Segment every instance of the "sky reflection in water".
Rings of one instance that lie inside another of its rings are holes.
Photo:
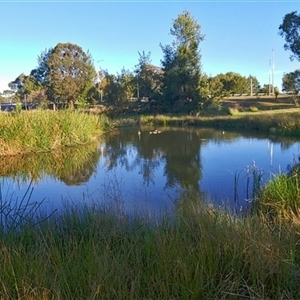
[[[162,132],[156,135],[150,134],[151,129],[142,127],[142,133],[139,137],[136,129],[126,129],[114,132],[103,139],[99,144],[93,147],[70,150],[68,153],[51,155],[45,154],[43,158],[33,157],[23,158],[14,162],[5,162],[0,163],[2,199],[21,199],[33,178],[33,192],[31,196],[31,201],[40,201],[45,198],[44,205],[49,209],[59,208],[69,202],[73,204],[97,202],[122,206],[125,211],[130,211],[139,209],[153,213],[158,214],[166,208],[172,207],[173,201],[180,192],[188,189],[196,193],[202,193],[218,205],[228,203],[237,210],[246,208],[248,199],[252,197],[251,190],[247,189],[247,176],[251,179],[251,172],[246,173],[256,164],[257,170],[263,171],[263,182],[267,182],[272,175],[281,172],[286,172],[288,167],[299,154],[299,143],[290,139],[258,135],[253,133],[225,132],[213,129],[179,128],[158,128]],[[238,194],[234,193],[235,177],[237,178]]]

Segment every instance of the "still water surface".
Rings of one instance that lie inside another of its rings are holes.
[[[300,143],[295,139],[242,132],[224,131],[211,129],[162,127],[157,129],[162,132],[157,134],[151,133],[152,128],[142,128],[140,136],[136,128],[117,130],[102,138],[97,145],[85,147],[66,149],[54,153],[4,159],[0,162],[1,193],[2,201],[20,201],[30,185],[33,190],[29,201],[43,201],[43,207],[49,209],[59,208],[71,201],[73,204],[85,202],[113,203],[121,206],[128,211],[142,209],[157,214],[166,208],[170,208],[175,198],[183,191],[188,190],[203,194],[205,198],[210,199],[217,205],[228,203],[236,210],[244,210],[252,196],[252,187],[253,171],[262,174],[263,183],[267,182],[271,176],[280,172],[287,172],[289,168],[298,157],[300,152]]]

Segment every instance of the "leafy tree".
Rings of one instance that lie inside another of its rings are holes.
[[[133,83],[133,79],[134,77],[132,73],[127,70],[123,69],[122,68],[121,72],[116,75],[110,74],[107,72],[105,72],[105,76],[102,82],[103,93],[106,104],[113,106],[117,110],[122,110],[124,107],[134,95],[134,91],[135,89]]]
[[[127,101],[134,97],[134,91],[135,89],[133,83],[134,75],[130,71],[123,68],[121,71],[121,73],[117,75],[118,82],[120,86],[120,98],[126,102]]]
[[[201,100],[200,89],[200,78],[201,72],[199,44],[204,40],[204,35],[201,34],[201,27],[188,11],[184,11],[173,21],[173,26],[170,30],[170,34],[175,38],[172,44],[164,46],[160,45],[164,56],[161,62],[163,67],[164,76],[163,81],[163,101],[165,106],[170,109],[180,111],[184,109],[187,111],[197,109]]]
[[[252,80],[252,92],[255,93],[259,92],[260,87],[259,83],[256,77],[250,75],[248,78],[244,77],[237,73],[232,72],[228,72],[225,74],[220,74],[213,76],[202,75],[201,78],[200,88],[203,99],[206,99],[206,102],[203,102],[203,109],[206,106],[217,105],[221,99],[222,99],[233,94],[243,94],[247,93],[250,94],[251,84]]]
[[[211,106],[218,105],[219,101],[226,96],[226,95],[225,91],[223,87],[223,83],[221,82],[220,77],[216,76],[215,77],[206,75],[207,74],[203,74],[201,75],[200,84],[200,91],[203,99],[201,104],[202,108],[207,108],[205,107]],[[206,101],[203,100],[205,99]]]
[[[31,73],[31,74],[36,80],[38,82],[42,84],[46,84],[47,80],[47,75],[49,72],[49,68],[47,64],[48,61],[53,52],[53,48],[48,48],[50,49],[46,49],[43,51],[41,53],[38,57],[38,66],[37,68],[32,70]]]
[[[258,93],[262,93],[267,94],[269,95],[273,88],[273,85],[271,84],[265,84],[259,89]]]
[[[289,50],[293,53],[290,56],[291,61],[295,58],[300,61],[300,14],[297,15],[297,11],[295,11],[285,15],[283,22],[279,27],[279,33],[285,40],[284,48],[285,50]]]
[[[103,92],[102,86],[102,82],[98,82],[90,89],[87,95],[87,100],[90,104],[95,105],[96,105],[102,102]]]
[[[20,101],[32,102],[41,103],[46,101],[46,98],[45,91],[42,85],[38,83],[34,76],[31,75],[27,76],[23,73],[21,73],[15,80],[9,83],[9,87],[13,90],[14,90],[16,94],[16,98]]]
[[[150,59],[151,54],[150,52],[146,55],[144,51],[141,54],[139,51],[139,61],[135,68],[135,72],[136,76],[135,78],[137,91],[136,92],[137,98],[141,99],[142,98],[148,98],[149,100],[156,99],[161,92],[162,71],[161,68],[154,66],[151,62],[151,57]]]
[[[296,94],[300,91],[300,69],[299,69],[289,73],[284,73],[284,75],[282,81],[282,89],[284,92]]]
[[[240,94],[249,93],[250,91],[250,85],[249,78],[247,78],[237,73],[233,72],[228,72],[224,74],[222,74],[222,73],[215,76],[214,81],[222,83],[222,97],[227,96],[229,96],[233,94]]]
[[[13,81],[12,81],[8,84],[9,88],[15,92],[17,92],[23,87],[26,76],[24,73],[22,73]]]
[[[1,103],[10,102],[14,101],[16,97],[15,96],[15,92],[11,90],[4,90],[2,95],[1,93],[0,96],[0,101]]]
[[[105,76],[102,82],[104,99],[105,99],[105,103],[109,105],[117,105],[119,100],[118,91],[119,88],[116,75],[110,74],[107,72],[105,72]]]
[[[96,78],[96,73],[91,55],[83,51],[82,48],[77,45],[69,43],[58,43],[55,48],[43,51],[38,59],[39,67],[31,72],[35,79],[46,88],[48,99],[54,102],[59,102],[70,105],[68,106],[72,108],[74,103],[77,99],[81,99],[86,97],[89,90],[94,86]]]

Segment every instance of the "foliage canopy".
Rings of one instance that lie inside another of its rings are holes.
[[[292,61],[295,57],[299,62],[300,60],[300,14],[297,15],[297,11],[295,11],[285,15],[283,22],[279,27],[279,34],[284,38],[286,42],[284,45],[284,49],[286,50],[290,50],[293,54],[289,56]]]
[[[91,55],[83,51],[82,48],[74,44],[68,43],[58,43],[55,48],[43,51],[38,59],[39,65],[37,69],[32,70],[31,75],[41,84],[46,88],[48,99],[54,102],[59,102],[71,105],[76,101],[78,97],[86,97],[89,90],[95,83],[97,75],[93,65],[93,61]]]
[[[174,21],[170,33],[174,38],[172,45],[161,46],[164,57],[161,62],[163,67],[164,74],[163,83],[163,100],[164,106],[176,110],[183,110],[188,111],[197,108],[201,101],[200,88],[200,82],[201,68],[200,59],[201,57],[199,47],[200,42],[204,40],[204,35],[201,34],[201,27],[188,11],[183,11]]]
[[[285,73],[282,80],[282,87],[284,92],[296,94],[300,91],[300,69],[298,69],[293,72]]]

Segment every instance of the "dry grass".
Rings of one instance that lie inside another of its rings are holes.
[[[251,96],[229,97],[224,99],[221,103],[222,107],[227,107],[236,108],[240,110],[247,110],[251,107],[256,107],[260,110],[270,110],[285,109],[289,109],[294,108],[298,106],[297,97],[299,102],[299,97],[292,95],[284,95],[280,94],[277,98],[273,96],[257,96],[249,97]]]

